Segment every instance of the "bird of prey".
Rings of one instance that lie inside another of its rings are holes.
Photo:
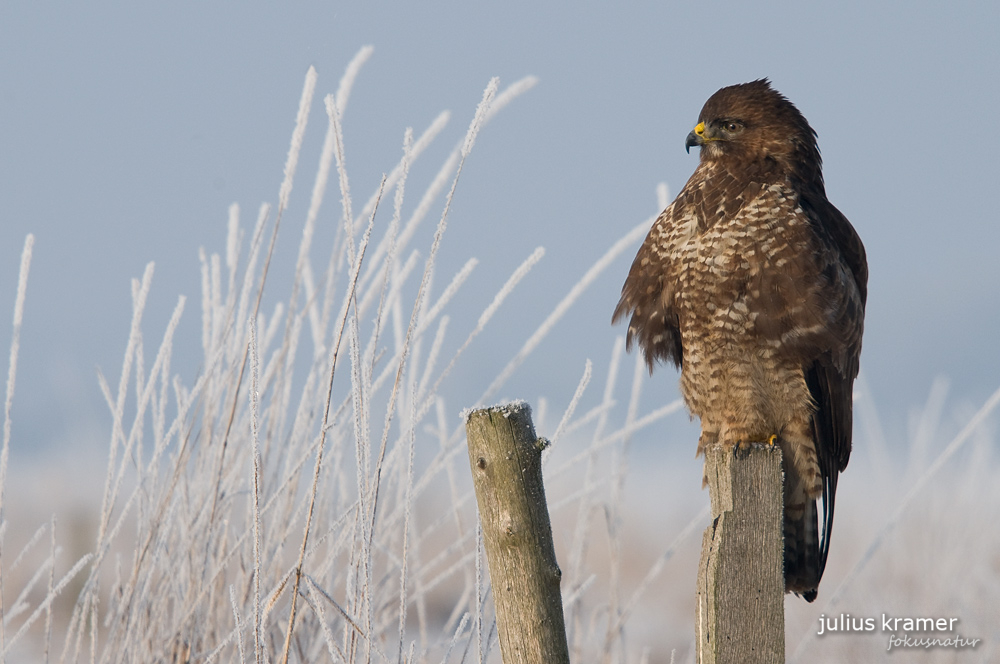
[[[699,165],[675,200],[658,216],[632,265],[612,320],[630,317],[627,341],[640,347],[651,372],[657,361],[670,361],[681,370],[680,389],[691,414],[701,420],[698,454],[714,443],[742,447],[760,441],[780,445],[784,462],[785,589],[813,602],[828,556],[838,475],[849,462],[852,433],[852,385],[858,373],[867,289],[867,260],[862,242],[847,218],[826,197],[816,133],[799,110],[764,79],[722,88],[708,99],[684,145],[701,148]],[[822,499],[822,537],[818,521],[818,499]]]

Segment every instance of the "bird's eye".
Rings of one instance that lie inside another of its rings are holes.
[[[743,125],[741,122],[733,120],[724,121],[723,125],[726,131],[730,133],[736,133],[743,129]]]

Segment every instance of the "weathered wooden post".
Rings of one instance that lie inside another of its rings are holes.
[[[718,444],[706,449],[705,470],[711,499],[712,524],[705,530],[699,567],[696,612],[697,661],[701,664],[783,664],[785,657],[783,549],[783,485],[782,456],[780,447],[756,444],[738,455]]]
[[[556,561],[541,472],[541,453],[545,443],[536,437],[528,405],[521,401],[471,412],[466,417],[468,447],[493,592],[501,654],[505,664],[569,664],[569,658],[560,590],[561,572]]]

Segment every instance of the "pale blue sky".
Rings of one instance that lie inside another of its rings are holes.
[[[937,3],[650,3],[630,6],[590,3],[311,3],[18,3],[0,5],[0,321],[10,321],[23,236],[36,234],[15,407],[15,450],[105,435],[109,420],[95,380],[95,367],[117,377],[128,331],[131,280],[152,260],[157,264],[147,330],[157,340],[179,293],[190,296],[178,343],[199,348],[199,246],[222,251],[228,204],[239,201],[248,224],[262,201],[275,202],[303,78],[310,64],[319,71],[319,85],[299,174],[278,248],[278,264],[290,269],[325,128],[322,100],[361,45],[376,48],[358,80],[344,122],[352,186],[366,195],[398,158],[404,127],[422,130],[443,108],[453,111],[452,123],[427,159],[435,165],[461,135],[491,75],[505,84],[532,73],[541,81],[484,130],[462,177],[440,261],[447,274],[475,255],[481,263],[457,303],[475,317],[509,273],[540,244],[548,253],[512,302],[510,329],[494,321],[445,388],[453,395],[481,391],[590,264],[631,227],[656,212],[655,184],[665,180],[676,194],[698,160],[682,146],[706,98],[719,87],[766,76],[803,111],[819,134],[830,198],[855,224],[868,249],[872,277],[862,368],[888,426],[904,427],[908,410],[921,404],[938,374],[951,378],[953,404],[978,404],[1000,384],[1000,355],[994,347],[1000,324],[1000,225],[994,201],[1000,170],[996,109],[1000,107],[1000,6],[997,2]],[[630,250],[601,277],[511,382],[505,395],[566,405],[588,357],[594,360],[598,386],[614,339],[625,330],[608,325],[634,250]],[[664,366],[646,392],[649,402],[676,398],[676,375]],[[198,356],[177,348],[174,368],[192,381]],[[332,197],[324,210],[330,224],[338,213]],[[10,331],[0,325],[0,348],[7,349]],[[487,248],[481,238],[489,232],[500,237]]]

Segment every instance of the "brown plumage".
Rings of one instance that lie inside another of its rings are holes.
[[[680,194],[658,217],[633,262],[613,321],[629,316],[628,344],[639,343],[651,372],[656,361],[670,361],[681,369],[681,391],[691,413],[701,419],[700,455],[708,444],[739,445],[766,441],[775,434],[784,454],[785,486],[785,589],[813,601],[828,555],[838,474],[846,468],[851,450],[853,382],[858,372],[867,286],[867,266],[863,244],[848,220],[826,198],[816,134],[801,113],[765,79],[720,89],[706,103],[685,145],[701,147],[700,163]],[[822,540],[818,529],[817,500],[823,498]]]

